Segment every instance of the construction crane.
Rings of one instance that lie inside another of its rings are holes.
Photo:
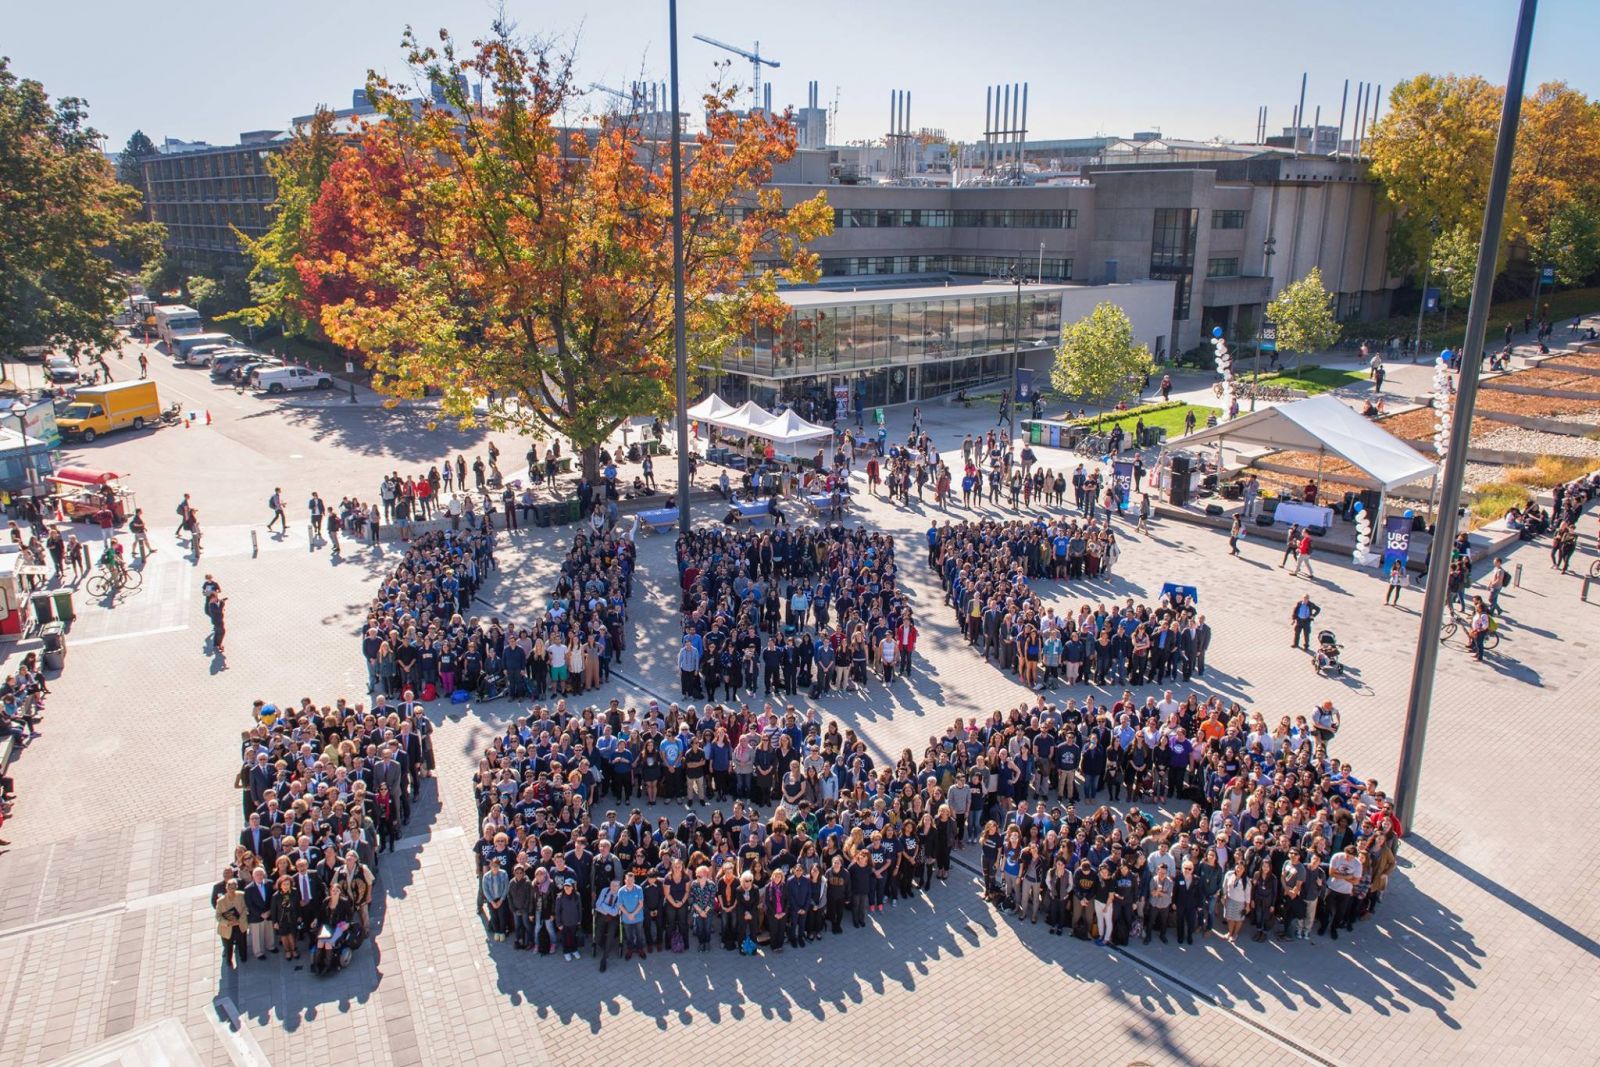
[[[762,107],[761,80],[760,68],[763,64],[777,69],[781,63],[762,57],[759,51],[759,41],[755,42],[754,51],[748,51],[700,34],[694,34],[692,38],[752,61],[752,69],[753,107]]]
[[[619,90],[600,83],[590,83],[588,87],[592,90],[604,93],[614,97],[620,100],[631,101],[632,97],[630,95]]]

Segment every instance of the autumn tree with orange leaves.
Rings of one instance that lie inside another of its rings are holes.
[[[463,56],[446,33],[436,49],[406,33],[407,61],[420,84],[443,86],[444,105],[416,101],[373,74],[367,91],[384,118],[345,148],[322,187],[296,267],[329,339],[364,356],[379,390],[399,398],[438,392],[445,414],[470,420],[476,403],[490,398],[490,421],[530,434],[545,428],[570,438],[594,479],[599,448],[629,415],[663,414],[673,410],[672,221],[668,154],[622,115],[607,115],[569,126],[563,116],[577,111],[570,56],[517,40],[500,25]],[[787,209],[765,181],[795,150],[793,128],[783,119],[731,114],[731,90],[707,95],[708,126],[685,150],[684,207],[687,322],[691,363],[713,362],[750,324],[778,324],[786,311],[776,292],[777,282],[815,280],[818,264],[802,244],[829,231],[832,215],[822,195]],[[468,91],[468,78],[482,82],[481,104]]]

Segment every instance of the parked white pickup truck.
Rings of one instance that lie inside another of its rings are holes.
[[[310,370],[305,368],[289,366],[283,367],[261,368],[251,374],[251,385],[255,390],[264,390],[271,394],[279,394],[289,391],[333,388],[334,378],[325,372]]]

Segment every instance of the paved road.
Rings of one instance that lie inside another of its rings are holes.
[[[157,515],[187,485],[213,523],[198,566],[161,528],[147,589],[112,608],[87,604],[42,737],[14,767],[23,797],[0,863],[0,1063],[43,1063],[175,1023],[201,1062],[326,1062],[465,1063],[512,1048],[534,1063],[716,1055],[893,1064],[969,1049],[974,1036],[1012,1062],[1334,1063],[1597,1062],[1587,1022],[1597,1000],[1596,858],[1563,828],[1592,824],[1600,812],[1581,747],[1545,742],[1585,737],[1598,669],[1588,647],[1596,610],[1531,547],[1513,554],[1525,567],[1501,655],[1482,667],[1451,653],[1441,667],[1420,819],[1379,917],[1339,945],[1158,946],[1120,955],[1050,936],[988,909],[962,875],[924,901],[877,917],[881,933],[841,938],[816,959],[786,953],[780,961],[683,956],[599,976],[591,965],[522,957],[485,940],[472,912],[470,771],[486,736],[511,710],[504,704],[439,709],[441,778],[407,828],[406,847],[384,865],[381,933],[347,973],[322,981],[272,962],[222,974],[206,897],[239,826],[232,779],[237,741],[251,698],[356,697],[364,683],[351,633],[386,556],[366,549],[336,564],[294,535],[249,543],[267,482],[362,494],[394,464],[420,465],[482,436],[431,433],[409,414],[284,410],[226,392],[205,427],[108,442],[75,455],[124,470]],[[1377,578],[1327,559],[1313,585],[1277,569],[1278,545],[1247,541],[1243,560],[1226,559],[1222,537],[1190,526],[1157,527],[1149,538],[1133,537],[1113,580],[1051,594],[1059,601],[1154,594],[1167,579],[1196,584],[1216,637],[1206,691],[1292,715],[1331,695],[1345,713],[1337,750],[1362,773],[1392,781],[1418,604],[1385,610]],[[957,639],[917,550],[931,510],[872,504],[863,517],[898,537],[924,633],[925,669],[909,684],[825,702],[825,713],[857,728],[880,755],[919,746],[952,718],[1031,699]],[[628,677],[670,695],[675,623],[670,537],[644,540]],[[562,530],[514,535],[489,601],[510,613],[528,607],[550,583]],[[1287,641],[1286,606],[1309,587],[1347,647],[1350,677],[1321,682]],[[207,655],[196,590],[204,572],[216,573],[232,598],[227,659]],[[943,445],[976,426],[981,410],[929,408],[928,422]],[[239,1031],[218,1020],[217,996],[237,1008]],[[621,680],[598,698],[641,696]],[[192,387],[158,364],[172,391]],[[1527,849],[1530,833],[1556,847]]]

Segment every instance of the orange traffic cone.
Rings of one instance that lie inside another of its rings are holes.
[[[190,425],[191,419],[187,417],[183,417],[181,421],[184,428],[186,431]]]
[[[55,521],[60,522],[65,521],[65,518],[60,500],[58,499],[55,504]]]
[[[208,408],[205,413],[205,421],[208,426],[212,424],[212,418]]]

